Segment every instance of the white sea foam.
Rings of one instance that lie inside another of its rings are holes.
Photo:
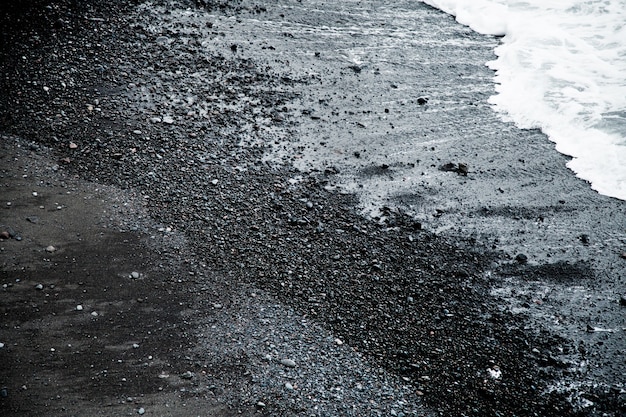
[[[592,188],[603,194],[626,200],[626,2],[622,0],[421,0],[456,17],[459,22],[481,33],[502,36],[501,44],[494,50],[498,58],[486,64],[496,71],[497,94],[489,100],[506,119],[513,121],[521,128],[539,128],[555,142],[557,150],[574,158],[568,165],[578,176],[592,183]]]

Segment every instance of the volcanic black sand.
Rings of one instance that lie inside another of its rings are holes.
[[[486,102],[494,87],[484,63],[498,39],[480,37],[422,3],[279,1],[34,1],[2,3],[0,19],[1,253],[0,414],[10,416],[115,416],[119,415],[192,416],[262,415],[349,416],[625,416],[626,217],[623,203],[597,194],[565,168],[566,160],[540,132],[521,131],[499,119]],[[411,50],[394,49],[396,44],[411,45]],[[417,147],[410,135],[423,137]]]

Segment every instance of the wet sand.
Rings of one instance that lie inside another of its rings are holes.
[[[246,2],[198,4],[163,1],[153,5],[119,1],[86,5],[60,1],[47,8],[35,1],[4,16],[2,60],[2,227],[11,237],[2,241],[2,302],[0,407],[11,415],[112,415],[141,413],[157,415],[621,415],[624,411],[624,267],[625,219],[623,202],[598,195],[566,169],[566,160],[540,132],[522,131],[502,121],[485,102],[494,90],[486,62],[498,40],[481,37],[420,3],[345,2],[337,5],[283,1],[268,6]]]

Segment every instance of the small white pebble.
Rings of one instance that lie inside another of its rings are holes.
[[[138,272],[134,271],[131,274],[131,278],[136,279],[137,279],[141,276],[140,275]]]
[[[134,343],[132,346],[132,347],[136,349],[140,347],[139,344]]]
[[[83,306],[81,305],[77,305],[75,308],[76,311],[81,311],[83,310]]]
[[[38,195],[38,193],[36,192],[32,192],[32,195],[35,197],[39,196]]]
[[[54,246],[50,245],[45,248],[46,252],[47,252],[51,253],[56,251],[57,250]]]
[[[334,342],[339,346],[343,345],[343,341],[338,338],[336,338],[335,337]]]
[[[142,407],[138,409],[137,413],[141,415],[143,415],[145,413],[145,409]]]
[[[220,180],[215,179],[210,182],[214,185],[217,185],[219,181]]]
[[[92,311],[94,312],[91,312],[91,315],[95,317],[99,315],[98,314],[96,311]]]
[[[0,342],[0,348],[4,348],[5,344],[4,343]]]

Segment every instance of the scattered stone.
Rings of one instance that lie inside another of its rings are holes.
[[[10,239],[10,235],[9,232],[5,231],[1,231],[3,232],[0,232],[0,239]]]
[[[286,358],[281,360],[281,364],[287,367],[293,368],[296,367],[296,362],[290,359]]]
[[[138,409],[137,412],[137,413],[141,415],[145,414],[145,409],[142,407]]]
[[[135,343],[131,346],[135,349],[136,349],[140,347],[140,345],[136,343]]]
[[[211,184],[216,185],[218,184],[219,180],[215,179],[214,178],[211,182]]]
[[[266,404],[264,402],[258,401],[256,405],[257,407],[261,408],[265,408],[266,406]]]
[[[27,221],[34,224],[38,224],[40,220],[41,219],[37,216],[29,216],[25,218]]]
[[[77,305],[75,308],[76,311],[81,311],[83,310],[83,306],[81,305]]]
[[[69,143],[69,148],[72,149],[77,149],[78,147],[78,145],[76,143],[72,142]]]
[[[621,296],[619,302],[621,306],[626,306],[626,294],[625,294]]]
[[[99,314],[95,311],[91,312],[91,314],[93,317],[97,317],[98,315]]]
[[[50,245],[45,248],[45,250],[46,252],[51,253],[55,252],[57,249],[57,248],[51,245]]]
[[[174,123],[174,119],[170,116],[164,116],[162,119],[163,123],[169,124],[170,125]]]
[[[36,290],[43,290],[44,288],[44,286],[43,285],[39,283],[39,285],[38,283],[35,287]]]
[[[192,379],[194,375],[193,374],[191,371],[186,371],[186,372],[180,375],[181,379],[185,379],[188,380]]]
[[[295,389],[294,388],[293,386],[290,382],[286,382],[285,384],[285,388],[290,391]]]
[[[132,272],[131,273],[131,278],[136,279],[137,279],[141,276],[140,275],[138,272],[134,271]]]
[[[462,162],[458,163],[458,173],[461,175],[467,176],[468,172],[469,172],[469,168],[467,163],[463,163]]]
[[[140,130],[133,130],[132,133],[136,135],[141,135],[142,133],[142,131]]]
[[[582,243],[584,245],[588,245],[590,243],[590,239],[588,235],[586,234],[581,234],[579,237],[579,239]]]
[[[417,103],[420,105],[424,105],[428,103],[429,99],[430,98],[426,97],[422,96],[417,98]]]
[[[341,339],[337,338],[334,339],[335,344],[339,346],[343,345],[343,341]]]

